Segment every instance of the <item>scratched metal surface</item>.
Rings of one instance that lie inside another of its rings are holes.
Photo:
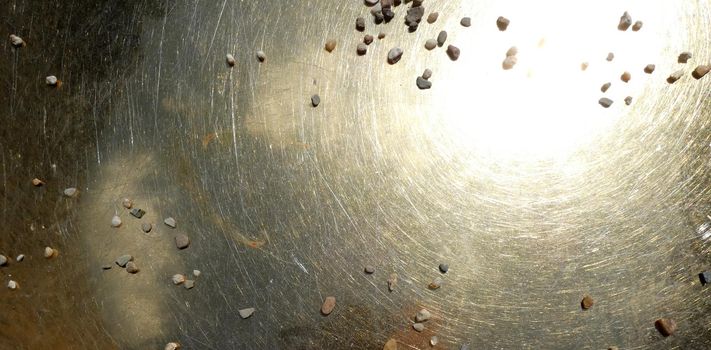
[[[706,349],[711,347],[711,289],[701,287],[696,274],[711,267],[711,242],[699,226],[710,220],[708,179],[711,151],[710,79],[693,80],[688,73],[698,64],[711,62],[711,14],[709,1],[604,1],[582,5],[564,1],[425,1],[426,13],[440,11],[440,19],[409,34],[403,22],[406,4],[396,8],[394,21],[376,27],[361,1],[276,1],[38,1],[8,0],[0,4],[2,37],[16,32],[28,45],[17,51],[4,38],[0,47],[0,162],[1,180],[0,252],[11,257],[24,252],[28,259],[0,268],[0,349],[159,349],[172,340],[189,349],[381,349],[388,338],[398,339],[400,349],[425,349],[432,334],[441,338],[436,348],[515,349]],[[463,54],[457,62],[450,61],[442,48],[427,52],[422,44],[444,28]],[[354,31],[354,18],[367,17],[367,34],[388,33],[361,58],[354,53],[362,34]],[[135,275],[99,268],[122,254],[132,254],[142,271]],[[624,10],[646,23],[640,32],[619,32],[615,25]],[[663,339],[652,326],[658,317],[671,317],[680,325],[676,335]],[[202,270],[192,291],[171,284],[170,275]],[[413,313],[424,306],[435,315],[420,335],[411,329]],[[426,66],[434,70],[432,90],[418,91],[414,79]],[[440,290],[427,290],[441,261],[452,266]],[[516,69],[504,72],[499,65],[512,44],[520,49]],[[142,220],[133,219],[119,204],[127,196],[148,213]],[[339,300],[333,315],[319,315],[320,302],[330,294]],[[171,240],[177,231],[190,234],[192,246],[179,252]],[[610,109],[599,107],[600,85],[612,81]],[[401,63],[386,65],[386,52],[395,45],[405,49]],[[501,14],[513,20],[508,32],[499,32],[493,22]],[[682,67],[687,74],[673,86],[664,82],[669,73]],[[64,84],[58,89],[46,88],[43,77],[54,73]],[[592,295],[597,303],[584,313],[578,305],[584,293]],[[389,294],[385,280],[393,271],[400,277],[396,290]],[[45,261],[41,250],[48,245],[59,249],[59,257]],[[694,54],[688,65],[676,64],[676,56],[687,49]],[[251,319],[239,319],[238,308],[256,307]],[[61,197],[63,188],[78,186],[78,198]],[[125,221],[119,230],[108,226],[115,212]],[[160,223],[167,215],[178,219],[175,231]],[[331,55],[322,48],[329,37],[339,45]],[[235,54],[237,66],[227,69],[224,54]],[[314,92],[324,101],[317,109],[308,104]],[[652,76],[641,73],[648,62],[658,65]],[[464,15],[473,17],[470,29],[457,24]],[[633,80],[625,85],[617,77],[627,69]],[[140,231],[142,221],[156,226],[149,235]],[[11,278],[21,283],[15,292],[4,287]],[[34,176],[47,181],[40,189],[29,184]],[[377,266],[375,275],[361,273],[365,264]],[[254,52],[261,49],[268,57],[259,65]],[[621,102],[627,94],[635,98],[630,107]],[[617,56],[611,63],[603,60],[610,50]]]

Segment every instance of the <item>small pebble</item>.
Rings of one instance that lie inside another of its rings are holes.
[[[582,309],[586,310],[591,308],[592,307],[594,303],[593,299],[589,295],[585,295],[582,300],[580,304],[582,308]]]
[[[255,311],[255,308],[247,308],[238,310],[239,316],[243,319],[246,319],[252,316]]]
[[[375,267],[371,265],[366,265],[364,269],[364,272],[367,274],[373,274],[375,271]]]
[[[638,31],[642,28],[643,24],[643,22],[641,21],[637,21],[633,24],[632,29],[634,31]]]
[[[654,64],[649,64],[645,66],[644,71],[644,72],[648,74],[652,74],[654,71],[656,67]]]
[[[614,58],[614,53],[610,52],[609,52],[606,58],[607,61],[612,61]]]
[[[169,217],[164,220],[164,224],[172,228],[176,228],[177,224],[176,220],[172,217]]]
[[[630,105],[631,105],[633,98],[631,96],[627,96],[624,100],[625,104],[629,106]]]
[[[130,212],[131,215],[135,217],[140,219],[145,213],[145,211],[139,208],[133,208]]]
[[[361,42],[362,43],[358,43],[356,49],[357,54],[361,56],[365,55],[367,52],[367,46],[366,44]]]
[[[469,17],[463,17],[460,21],[460,25],[462,25],[464,27],[470,27],[471,25],[471,18]]]
[[[195,283],[194,280],[185,280],[183,287],[186,289],[190,289],[194,288]]]
[[[383,348],[383,350],[397,350],[398,348],[397,341],[394,339],[389,339],[385,344]]]
[[[505,31],[508,27],[510,23],[510,20],[502,16],[501,16],[497,18],[496,24],[499,30],[501,31]]]
[[[696,80],[703,78],[710,70],[711,72],[711,65],[698,65],[692,73],[692,75]]]
[[[56,253],[54,249],[50,247],[45,247],[44,252],[44,257],[48,259],[53,257],[55,254]]]
[[[424,325],[421,323],[414,323],[412,328],[419,332],[422,332],[424,329]]]
[[[418,76],[416,79],[416,83],[417,87],[421,90],[430,89],[432,85],[432,83],[422,77]]]
[[[674,72],[667,78],[667,82],[670,84],[672,84],[679,80],[682,76],[683,76],[684,72],[683,70],[679,70]]]
[[[710,271],[706,271],[699,274],[699,278],[702,285],[705,285],[711,283],[711,273]]]
[[[631,78],[631,73],[627,72],[625,72],[621,75],[620,79],[624,82],[627,83]]]
[[[108,270],[112,268],[113,267],[109,264],[105,264],[100,267],[104,270]]]
[[[16,257],[16,261],[18,262],[22,262],[24,260],[25,256],[24,254],[20,254]],[[2,265],[1,263],[0,265]]]
[[[372,35],[368,34],[364,36],[363,41],[366,45],[370,45],[374,40],[374,37]]]
[[[44,185],[44,182],[41,180],[37,178],[34,178],[32,181],[33,186],[39,187],[40,186]]]
[[[121,226],[122,222],[122,221],[120,217],[116,215],[114,215],[111,220],[111,226],[117,228]]]
[[[321,313],[326,316],[330,314],[333,310],[335,307],[336,303],[336,299],[332,296],[327,296],[329,297],[326,297],[322,305],[321,309]]]
[[[460,54],[460,49],[455,46],[451,45],[448,45],[447,51],[446,49],[447,54],[452,61],[456,61],[459,58]]]
[[[432,70],[429,69],[425,69],[423,72],[422,77],[423,79],[428,80],[432,75]]]
[[[181,346],[179,343],[175,342],[170,342],[169,344],[168,342],[164,348],[164,350],[176,350],[181,348]]]
[[[460,350],[470,350],[470,346],[467,344],[462,344],[459,349]]]
[[[508,49],[506,53],[506,57],[514,56],[517,55],[518,51],[517,47],[516,46],[512,46],[512,47]]]
[[[425,43],[424,47],[428,50],[431,50],[435,48],[438,44],[436,40],[434,39],[428,39]]]
[[[1,254],[0,255],[0,266],[5,266],[7,264],[8,260],[9,259],[5,256]]]
[[[426,309],[422,309],[418,311],[415,318],[416,322],[420,323],[428,320],[431,318],[431,313]]]
[[[133,203],[131,199],[125,198],[122,201],[122,206],[127,209],[131,209],[133,205]]]
[[[19,285],[18,284],[16,281],[12,280],[10,280],[7,285],[8,289],[13,290],[17,289]]]
[[[127,263],[133,260],[134,259],[133,256],[126,254],[125,255],[119,256],[115,261],[115,263],[119,266],[123,268],[126,267]]]
[[[378,37],[378,39],[382,39],[386,37],[386,33],[382,32],[379,32]]]
[[[447,273],[449,268],[448,265],[448,264],[443,263],[439,265],[439,269],[441,273]]]
[[[25,43],[22,38],[16,35],[12,34],[9,36],[11,44],[15,47],[20,47],[25,46]]]
[[[613,102],[611,99],[604,97],[599,100],[599,104],[605,108],[609,108],[613,103]]]
[[[46,84],[50,86],[55,86],[58,84],[58,80],[56,77],[56,76],[51,75],[46,77]]]
[[[149,233],[152,229],[152,224],[150,223],[143,223],[141,226],[141,230],[146,233]]]
[[[581,64],[581,70],[584,71],[588,68],[589,64],[588,62],[584,62],[582,63]]]
[[[135,274],[139,272],[139,268],[137,266],[133,261],[129,261],[126,265],[125,267],[127,272],[133,274]]]
[[[655,328],[665,337],[667,337],[674,334],[677,329],[677,325],[675,321],[671,319],[661,318],[655,321]]]
[[[320,103],[321,102],[320,97],[318,94],[315,94],[311,96],[311,103],[313,107],[317,107]]]
[[[618,25],[618,29],[622,31],[626,31],[632,24],[632,19],[628,12],[625,11],[623,15],[620,18],[619,24]]]
[[[608,82],[604,84],[603,84],[600,89],[603,92],[605,92],[610,88],[611,84],[612,83]]]
[[[437,37],[437,43],[441,48],[446,41],[448,35],[446,31],[443,30],[442,32],[441,30]]]
[[[687,52],[682,52],[678,57],[678,63],[682,63],[684,64],[688,62],[688,61],[692,56],[691,52],[685,51]]]
[[[439,13],[437,12],[433,12],[428,15],[427,20],[428,23],[431,24],[437,21],[438,17],[439,17]]]
[[[336,41],[332,39],[331,39],[326,42],[324,47],[326,51],[330,53],[331,52],[336,48]]]
[[[417,7],[421,6],[424,0],[412,0],[412,7]],[[398,0],[394,0],[396,1]]]
[[[189,237],[184,234],[180,234],[175,236],[175,240],[176,246],[179,249],[184,249],[188,247],[190,243]]]
[[[443,281],[440,277],[436,277],[428,286],[428,288],[431,290],[435,290],[440,288],[443,282]]]
[[[371,6],[375,5],[375,4],[379,3],[380,0],[365,0],[366,5]]]
[[[266,59],[266,54],[262,51],[260,50],[256,52],[256,56],[259,62],[264,62]]]
[[[357,31],[363,32],[365,29],[365,20],[363,17],[360,17],[356,18],[355,26]]]
[[[505,58],[502,63],[502,68],[505,70],[509,70],[513,68],[516,65],[517,61],[517,57],[515,56],[509,56]]]
[[[388,288],[388,289],[391,293],[395,289],[397,285],[398,277],[396,273],[392,273],[387,280]]]
[[[389,50],[387,57],[388,63],[393,64],[397,63],[401,58],[403,54],[403,50],[399,48],[396,47]]]
[[[385,22],[388,22],[393,19],[395,15],[392,9],[392,1],[381,0],[382,14],[383,18]]]
[[[607,349],[609,350],[618,350],[620,349],[616,346],[612,346]]]
[[[438,336],[432,336],[430,340],[430,345],[432,346],[436,346],[438,344],[439,340]]]
[[[182,274],[174,274],[171,279],[174,285],[179,285],[185,282],[186,279],[184,275]]]
[[[226,62],[229,67],[233,67],[234,66],[236,62],[235,59],[232,54],[226,54]]]
[[[73,187],[69,187],[71,188],[66,188],[63,192],[63,194],[67,197],[72,197],[76,195],[77,191],[77,189]]]
[[[196,269],[192,271],[192,272],[195,277],[199,277],[201,275],[201,271],[200,270],[196,270]]]
[[[418,27],[421,20],[424,15],[424,8],[420,6],[415,6],[413,3],[413,7],[409,8],[406,15],[405,19],[405,23],[409,28],[410,31],[415,31]]]

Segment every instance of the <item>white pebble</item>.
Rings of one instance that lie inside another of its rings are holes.
[[[175,342],[170,342],[169,344],[168,342],[164,348],[164,350],[176,350],[181,348],[181,346],[179,343]]]
[[[17,282],[13,280],[10,280],[7,285],[7,286],[10,290],[14,290],[18,288],[18,286],[19,286]]]
[[[46,84],[50,86],[56,86],[58,82],[58,80],[56,77],[56,76],[51,75],[46,77]]]
[[[437,336],[432,336],[430,340],[430,345],[432,346],[436,346],[438,344],[439,340]]]
[[[22,38],[16,35],[12,34],[9,36],[11,44],[16,47],[21,47],[25,45],[25,44]]]
[[[117,228],[121,226],[122,222],[121,218],[119,216],[115,215],[112,218],[111,222],[111,226]]]
[[[0,255],[0,266],[2,266],[6,265],[8,261],[7,257],[1,254]]]
[[[256,56],[259,61],[260,62],[264,62],[266,60],[266,56],[264,52],[260,50],[258,52],[257,50]]]
[[[244,319],[251,317],[255,310],[254,308],[247,308],[243,309],[237,310],[241,318]]]
[[[431,317],[431,313],[426,309],[422,309],[416,313],[416,321],[419,322],[423,322],[429,320]]]
[[[192,272],[195,277],[199,277],[201,275],[201,271],[197,270],[193,270],[193,272]]]
[[[20,254],[16,257],[16,261],[18,262],[22,262],[24,260],[25,256],[24,254]]]
[[[73,187],[69,187],[71,188],[66,188],[63,192],[64,195],[68,197],[72,197],[76,195],[77,191],[77,189]]]
[[[235,59],[232,54],[227,54],[226,57],[226,63],[229,65],[227,66],[233,67],[235,64]]]
[[[172,228],[176,228],[177,223],[175,219],[171,217],[169,217],[165,219],[164,222],[166,225]]]
[[[45,247],[44,250],[44,257],[49,259],[53,257],[55,253],[54,249],[50,247]]]
[[[173,284],[178,285],[184,283],[186,279],[184,275],[180,274],[176,274],[172,276],[172,280]]]
[[[427,39],[424,46],[427,50],[431,50],[434,49],[437,45],[437,41],[434,39]]]

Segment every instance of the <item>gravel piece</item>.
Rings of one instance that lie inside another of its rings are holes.
[[[356,17],[355,27],[357,31],[363,32],[365,29],[365,19],[362,17],[358,17],[357,19]]]
[[[688,61],[692,56],[691,52],[685,51],[687,52],[682,52],[678,57],[678,63],[686,64]]]
[[[363,41],[364,44],[369,45],[374,41],[374,37],[372,35],[368,34],[364,36]]]
[[[637,21],[633,24],[632,29],[634,31],[638,31],[642,28],[643,24],[643,22],[641,21]]]
[[[624,100],[625,104],[629,106],[632,103],[633,99],[631,96],[626,96]]]
[[[609,52],[606,58],[607,61],[610,62],[614,59],[614,54],[615,53]]]
[[[234,66],[236,62],[234,56],[230,54],[226,54],[226,62],[229,67],[233,67]]]
[[[313,107],[317,107],[320,103],[321,102],[320,97],[318,94],[315,94],[311,96],[311,103]]]
[[[436,40],[434,39],[429,39],[425,42],[424,46],[427,50],[431,50],[435,48],[438,44]]]
[[[603,84],[600,89],[603,92],[605,92],[610,88],[611,84],[612,83],[608,82],[604,84]]]
[[[684,72],[683,70],[679,70],[674,72],[667,78],[667,82],[670,84],[672,84],[679,80],[682,76],[683,76]]]
[[[403,50],[399,48],[396,47],[389,50],[387,57],[388,63],[390,64],[394,64],[398,62],[401,58],[403,54]]]
[[[5,256],[1,254],[0,255],[0,266],[5,266],[8,262],[8,258]]]
[[[365,0],[366,5],[368,6],[372,6],[378,3],[379,3],[380,0]]]
[[[588,68],[589,64],[588,62],[584,62],[582,63],[581,64],[581,70],[584,71]]]
[[[133,261],[134,257],[130,255],[126,254],[125,255],[119,256],[115,261],[115,263],[119,266],[123,268],[126,267],[127,263],[131,261]]]
[[[711,65],[700,65],[696,67],[692,73],[693,78],[698,79],[696,80],[703,78],[710,70],[711,72]]]
[[[432,346],[436,346],[438,344],[439,340],[438,336],[432,336],[430,340],[430,345]]]
[[[620,18],[620,20],[618,26],[618,30],[622,31],[626,31],[632,24],[632,19],[628,12],[626,10],[623,15]]]
[[[462,344],[459,349],[460,350],[470,350],[470,346],[467,344]]]
[[[441,30],[437,37],[437,43],[441,48],[446,41],[448,35],[446,31],[443,30],[442,32]]]
[[[437,21],[438,17],[439,17],[439,13],[437,12],[433,12],[428,15],[427,20],[428,23],[431,24]]]
[[[711,283],[711,272],[709,271],[704,271],[706,272],[699,273],[699,278],[702,285],[705,285]]]
[[[186,281],[186,277],[182,274],[176,274],[172,276],[171,280],[174,285],[179,285],[185,282]]]
[[[439,265],[439,269],[441,273],[447,273],[449,268],[448,264],[443,263]]]
[[[237,311],[242,319],[246,319],[252,316],[255,311],[255,308],[244,308]]]
[[[428,68],[424,70],[422,76],[423,79],[428,80],[432,75],[432,71]]]
[[[424,330],[424,325],[421,323],[414,323],[412,328],[419,332],[425,331]]]
[[[431,318],[431,313],[426,309],[422,309],[418,311],[415,318],[416,322],[420,323],[428,320]]]
[[[418,76],[416,79],[416,83],[417,87],[421,90],[430,89],[432,85],[432,83],[422,77]]]
[[[631,74],[628,72],[624,72],[621,76],[620,78],[623,82],[628,83],[631,78]]]
[[[330,39],[325,43],[324,48],[326,51],[330,53],[331,52],[336,48],[336,41],[332,39]]]
[[[114,215],[111,220],[111,226],[115,228],[117,228],[121,226],[122,222],[121,218],[119,217],[120,216]]]
[[[131,199],[125,198],[122,201],[122,206],[127,209],[131,209],[133,205],[133,203]]]
[[[181,348],[181,346],[179,343],[175,342],[170,342],[169,344],[168,342],[164,348],[164,350],[176,350]]]
[[[509,56],[505,58],[502,63],[502,68],[505,70],[509,70],[513,68],[516,65],[517,61],[517,57],[515,56]]]
[[[497,18],[496,24],[498,28],[501,31],[506,31],[510,23],[510,20],[502,16],[501,16]]]
[[[16,35],[12,34],[9,37],[12,46],[13,46],[17,48],[25,46],[25,43],[22,38]]]
[[[141,226],[141,230],[145,233],[149,233],[152,229],[152,224],[150,223],[143,223]]]
[[[414,4],[412,5],[414,6],[407,10],[407,13],[405,19],[405,23],[409,28],[410,31],[415,31],[418,27],[424,15],[424,7],[418,6],[416,8]]]
[[[431,290],[435,290],[440,288],[443,282],[442,278],[438,277],[437,276],[428,286],[428,288]]]
[[[365,55],[367,52],[367,46],[366,44],[361,42],[362,43],[358,43],[356,50],[357,54],[361,56]]]
[[[396,340],[391,338],[384,344],[383,350],[397,350],[398,348],[397,342]]]
[[[582,300],[580,304],[582,309],[586,310],[591,308],[593,306],[594,302],[591,296],[587,295],[585,295]]]
[[[7,285],[8,289],[13,290],[17,289],[19,286],[19,285],[16,281],[12,280],[10,280]]]
[[[112,268],[113,267],[109,264],[104,264],[100,267],[104,270],[108,270]]]
[[[421,6],[424,0],[413,0],[412,3],[412,7],[417,7]]]
[[[256,58],[257,58],[259,62],[264,62],[266,59],[266,54],[261,50],[260,50],[256,52]]]
[[[38,187],[44,185],[44,182],[41,180],[37,178],[34,178],[32,181],[32,185]]]
[[[63,194],[67,197],[74,197],[78,191],[76,188],[72,187],[68,188],[66,188],[63,192]]]
[[[130,214],[135,217],[140,219],[146,212],[143,210],[139,208],[135,208],[130,211]]]
[[[371,265],[366,265],[364,269],[364,272],[367,274],[373,274],[375,271],[375,267]]]
[[[335,307],[336,303],[336,299],[332,296],[327,296],[329,297],[326,297],[322,305],[321,309],[321,313],[325,316],[329,315],[333,310]]]
[[[139,268],[137,266],[133,261],[129,261],[126,265],[126,270],[128,273],[135,274],[139,272]]]
[[[382,14],[385,22],[388,22],[393,19],[395,14],[392,10],[392,8],[393,0],[381,0]]]
[[[471,25],[471,18],[469,17],[463,17],[460,21],[460,25],[462,25],[464,27],[470,27]]]
[[[388,289],[391,293],[395,289],[397,285],[398,277],[396,273],[392,273],[387,280],[388,288]]]
[[[56,252],[53,248],[49,247],[45,247],[44,250],[44,257],[48,259],[49,259],[55,256]]]
[[[172,217],[169,217],[164,220],[164,224],[172,228],[176,228],[177,224],[176,220]]]
[[[517,55],[518,51],[517,47],[515,46],[513,46],[509,48],[506,53],[506,57],[514,56]]]
[[[194,280],[185,280],[184,284],[183,282],[183,287],[188,290],[194,288],[195,282]]]
[[[611,99],[604,97],[600,99],[599,102],[600,105],[605,108],[609,108],[613,103],[613,102]]]
[[[452,45],[448,45],[447,51],[446,49],[447,54],[452,61],[456,61],[459,58],[460,54],[460,49],[457,47]]]
[[[607,349],[609,350],[618,350],[620,349],[616,346],[612,346]]]
[[[671,319],[663,318],[661,318],[655,321],[655,328],[665,337],[667,337],[673,334],[674,334],[677,329],[677,325],[675,321]]]
[[[55,86],[58,84],[58,80],[56,77],[56,76],[51,75],[46,77],[46,84],[50,86]]]
[[[382,39],[386,37],[386,33],[382,32],[379,32],[378,37],[378,39]]]
[[[648,74],[652,74],[656,68],[654,64],[649,64],[645,66],[644,71],[644,72]]]
[[[188,236],[184,234],[180,234],[175,236],[175,240],[176,246],[179,249],[184,249],[188,247],[190,243],[190,240]]]
[[[201,275],[201,271],[196,269],[192,271],[192,272],[195,277],[199,277]]]
[[[24,254],[20,254],[16,257],[16,261],[18,262],[22,262],[25,258],[25,255]],[[1,263],[0,265],[2,265]]]

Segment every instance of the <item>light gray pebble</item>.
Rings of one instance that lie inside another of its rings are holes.
[[[242,319],[246,319],[252,316],[255,311],[255,308],[246,308],[238,310],[239,314]]]
[[[434,39],[427,39],[424,46],[427,50],[431,50],[434,49],[438,45],[436,40]]]
[[[20,254],[16,257],[16,261],[18,262],[22,262],[25,258],[25,255],[24,254]]]
[[[419,332],[422,332],[424,329],[424,325],[421,323],[414,323],[412,328]]]
[[[45,247],[44,252],[44,257],[48,259],[49,259],[55,256],[56,252],[53,248],[49,247]]]
[[[132,210],[131,208],[130,214],[135,217],[140,219],[146,212],[143,210],[139,208],[133,208]]]
[[[174,274],[171,279],[173,284],[175,285],[179,285],[185,282],[186,280],[185,276],[182,274]]]
[[[126,267],[127,263],[133,260],[134,259],[133,256],[126,254],[125,255],[119,256],[115,261],[116,264],[121,267]]]
[[[357,44],[356,51],[358,55],[365,55],[367,52],[367,45],[364,43],[362,42]]]
[[[152,229],[152,224],[150,223],[143,223],[141,226],[142,231],[146,233],[149,233]]]
[[[448,264],[442,263],[439,265],[439,269],[441,273],[447,273],[449,268]]]
[[[258,52],[257,50],[256,56],[259,62],[264,62],[266,59],[266,55],[263,51],[259,50]]]
[[[428,68],[424,70],[422,76],[423,79],[427,80],[431,77],[433,73],[431,72],[433,71]]]
[[[355,27],[356,25],[356,30],[363,32],[365,29],[365,19],[362,17],[358,17],[357,19],[356,17],[356,22]]]
[[[46,77],[46,84],[50,86],[56,86],[58,82],[58,80],[56,77],[56,76],[51,75]]]
[[[188,247],[190,243],[190,240],[188,236],[184,234],[179,234],[175,236],[175,240],[176,246],[179,249],[184,249]]]
[[[139,272],[139,269],[135,263],[136,262],[130,261],[126,264],[126,270],[128,273],[135,274]]]
[[[183,282],[183,287],[186,289],[191,289],[193,288],[195,284],[194,280],[185,280],[184,284]]]
[[[120,217],[116,215],[114,215],[111,220],[111,226],[117,228],[121,226],[122,222],[122,221]]]
[[[471,18],[469,17],[464,17],[460,20],[460,24],[464,27],[470,27],[471,25]]]
[[[105,264],[100,267],[104,270],[108,270],[112,268],[113,267],[109,264]]]
[[[371,6],[375,5],[375,4],[379,3],[379,0],[365,0],[366,5]]]
[[[63,192],[64,195],[68,197],[72,197],[76,195],[77,191],[77,189],[73,187],[69,187],[71,188],[66,188]]]
[[[612,83],[608,82],[606,83],[601,86],[601,91],[604,92],[605,92],[610,88],[611,84]]]
[[[1,254],[0,255],[0,266],[4,266],[6,265],[8,261],[7,257]]]
[[[447,38],[448,35],[446,31],[443,30],[442,32],[441,30],[437,37],[437,42],[438,46],[442,47],[445,42],[446,42]]]
[[[432,85],[432,83],[422,77],[418,76],[416,79],[416,83],[417,87],[421,90],[430,89]]]
[[[609,108],[613,103],[613,102],[611,99],[604,97],[600,99],[599,102],[600,105],[605,108]]]
[[[463,344],[461,345],[459,350],[470,350],[470,346],[467,344]]]
[[[403,50],[400,48],[396,47],[389,50],[387,57],[388,63],[393,64],[397,63],[401,58],[403,54]]]
[[[422,309],[417,312],[415,320],[417,321],[415,322],[423,322],[429,320],[431,317],[431,313],[426,309]]]
[[[172,228],[176,228],[177,224],[176,220],[172,217],[169,217],[164,220],[164,224]]]
[[[195,277],[199,277],[201,275],[201,271],[196,269],[192,271],[192,272]]]
[[[364,272],[368,274],[371,274],[375,272],[375,267],[371,265],[366,265],[364,269]]]

